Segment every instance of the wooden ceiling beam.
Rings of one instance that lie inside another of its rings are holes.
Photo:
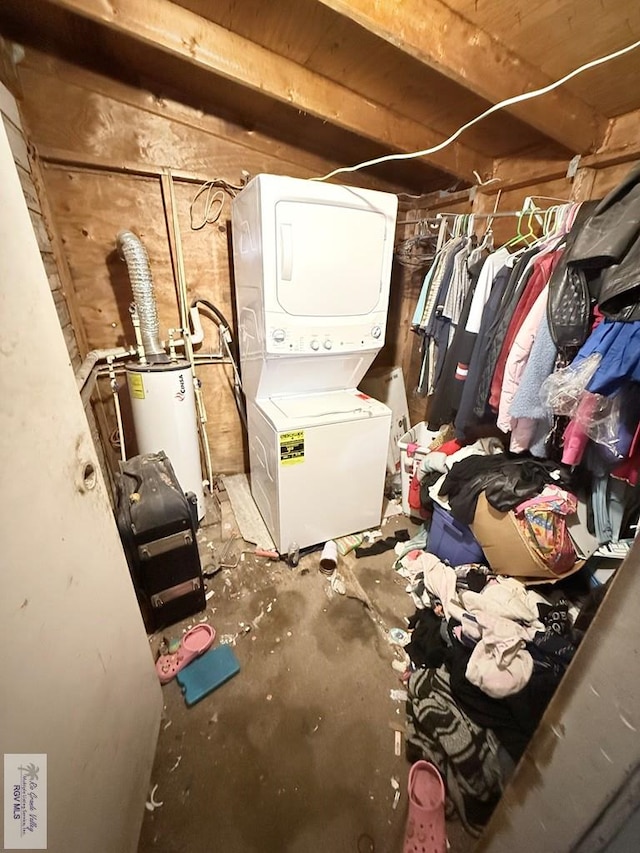
[[[494,194],[501,190],[514,189],[567,177],[569,161],[555,158],[541,159],[524,155],[496,159],[494,163],[493,182],[488,183],[481,191],[485,194]],[[593,153],[581,157],[577,165],[577,169],[590,169],[599,170],[618,165],[628,163],[630,168],[640,160],[640,143],[636,130],[640,122],[640,109],[609,120],[609,125],[605,140],[601,147]]]
[[[316,0],[348,19],[492,104],[499,103],[511,97],[547,86],[552,80],[542,71],[517,55],[503,43],[471,23],[439,0],[328,0]],[[549,94],[505,108],[510,114],[576,153],[586,153],[596,149],[603,141],[607,128],[607,120],[562,86]]]
[[[388,148],[390,153],[414,151],[432,147],[442,141],[441,135],[425,126],[358,95],[349,89],[315,73],[167,0],[108,0],[49,0],[50,4],[96,22],[116,32],[144,43],[210,72],[217,77],[230,80]],[[473,184],[473,170],[486,177],[492,170],[492,160],[461,145],[449,147],[425,160],[435,167]]]

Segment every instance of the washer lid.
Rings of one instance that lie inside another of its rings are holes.
[[[287,418],[294,420],[303,420],[311,425],[315,422],[320,423],[355,418],[382,416],[388,414],[388,408],[383,404],[356,389],[349,389],[302,396],[272,397],[270,401],[277,410]]]

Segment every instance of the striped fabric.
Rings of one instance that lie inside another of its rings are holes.
[[[460,708],[451,693],[448,670],[443,666],[438,669],[419,669],[411,675],[408,685],[407,716],[407,752],[411,761],[421,758],[432,762],[438,769],[444,779],[447,792],[446,811],[448,820],[457,814],[468,833],[478,836],[500,797],[503,785],[501,768],[498,758],[499,742],[492,730],[481,727],[472,722]]]

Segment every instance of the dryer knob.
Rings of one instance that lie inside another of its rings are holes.
[[[286,334],[283,329],[275,329],[272,335],[274,342],[279,343],[285,342]]]
[[[310,343],[311,350],[318,351],[320,347],[320,343],[317,339],[313,339]]]
[[[324,348],[328,350],[330,350],[332,347],[332,342],[330,339],[326,339],[323,344]]]
[[[377,339],[381,336],[382,331],[380,326],[377,325],[372,328],[371,333],[374,338]]]

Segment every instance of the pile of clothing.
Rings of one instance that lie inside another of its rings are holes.
[[[451,568],[427,552],[414,551],[400,560],[399,572],[410,580],[411,595],[417,609],[410,623],[412,637],[405,649],[413,666],[408,682],[408,759],[424,758],[436,764],[446,783],[448,815],[457,813],[467,830],[477,835],[498,801],[508,776],[522,754],[577,647],[584,628],[577,610],[559,592],[547,598],[511,578],[495,577],[486,566],[470,565]]]
[[[460,524],[469,525],[473,523],[479,496],[482,492],[491,506],[503,513],[513,510],[515,519],[530,547],[555,575],[562,575],[574,566],[578,557],[567,523],[576,516],[579,501],[569,489],[573,483],[570,472],[554,463],[527,457],[515,457],[506,453],[501,442],[493,437],[464,446],[455,440],[450,441],[424,456],[416,472],[422,510],[430,510],[434,502],[445,508]]]

